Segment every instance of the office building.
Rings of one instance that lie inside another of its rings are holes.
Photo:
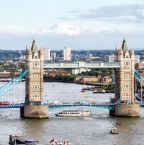
[[[65,47],[63,53],[63,59],[66,61],[71,61],[71,48],[69,48]]]

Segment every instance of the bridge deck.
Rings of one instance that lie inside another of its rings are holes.
[[[75,107],[91,107],[96,108],[94,107],[99,108],[103,108],[111,110],[114,110],[114,105],[117,103],[112,103],[106,102],[104,103],[94,103],[96,104],[88,103],[74,103],[62,104],[64,103],[58,104],[51,104],[53,103],[48,104],[44,104],[44,105],[48,105],[49,107],[49,109],[54,109],[58,108],[56,109],[60,108]],[[26,104],[22,103],[20,104],[16,104],[4,105],[0,105],[0,109],[5,108],[21,108]],[[143,107],[144,107],[144,103],[140,103],[140,106]]]
[[[66,104],[60,103],[62,104],[46,104],[44,105],[48,105],[50,109],[59,108],[74,107],[95,107],[106,108],[112,110],[113,110],[114,104],[112,103],[97,103],[93,104],[89,103],[70,103]],[[16,104],[4,105],[0,105],[0,108],[20,108],[24,106],[24,104],[22,103],[20,104]]]

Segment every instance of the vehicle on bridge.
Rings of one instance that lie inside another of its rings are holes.
[[[0,101],[0,105],[10,105],[10,102],[8,101]]]

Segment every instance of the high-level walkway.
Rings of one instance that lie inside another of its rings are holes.
[[[78,62],[80,61],[76,62],[57,62],[45,61],[44,65],[44,69],[50,69],[55,68],[59,69],[64,68],[74,68],[72,69],[79,68],[120,68],[120,66],[119,62]]]

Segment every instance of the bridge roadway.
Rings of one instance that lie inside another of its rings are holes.
[[[77,103],[69,103],[55,104],[49,104],[49,108],[52,109],[60,108],[73,107],[92,107],[103,108],[111,110],[114,110],[114,105],[116,104],[107,102],[97,103],[79,103],[75,102]]]
[[[5,108],[20,108],[24,106],[24,103],[20,103],[22,104],[14,104],[4,105],[0,105],[0,109]]]
[[[63,108],[70,107],[94,107],[103,108],[107,109],[112,110],[114,109],[114,105],[116,104],[107,102],[103,103],[105,102],[101,103],[80,103],[74,102],[76,103],[63,103],[57,104],[51,103],[47,104],[49,103],[43,103],[43,105],[48,105],[50,110],[53,109]],[[1,110],[3,108],[20,108],[24,106],[24,103],[20,103],[22,104],[14,104],[4,105],[0,105]]]
[[[115,103],[105,102],[99,103],[101,102],[97,103],[80,103],[74,102],[76,103],[72,103],[66,102],[68,103],[61,103],[57,104],[51,103],[47,104],[49,103],[43,103],[43,105],[48,105],[50,110],[62,108],[73,107],[84,107],[99,108],[104,108],[110,110],[114,110],[114,105],[118,103],[119,102]],[[23,103],[19,103],[21,104],[14,104],[4,105],[0,105],[0,109],[13,108],[20,108],[24,106],[25,104]],[[144,107],[144,102],[139,102],[141,107]]]
[[[62,62],[57,62],[45,61],[44,66],[45,69],[49,69],[56,68],[54,69],[58,68],[56,69],[67,68],[75,69],[80,68],[120,68],[120,63],[118,62],[82,62],[84,61],[80,62],[82,61],[74,62],[66,62],[68,61]]]

